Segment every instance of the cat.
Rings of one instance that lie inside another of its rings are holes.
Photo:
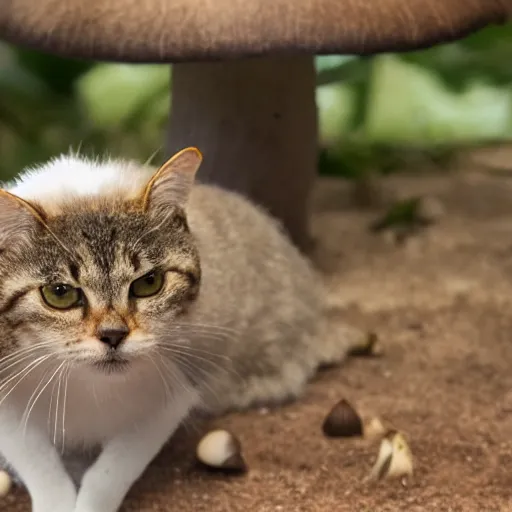
[[[130,161],[115,160],[91,161],[75,155],[63,156],[21,174],[0,192],[0,452],[30,493],[33,512],[117,512],[130,488],[173,433],[194,409],[217,413],[295,398],[320,365],[342,362],[350,345],[350,329],[328,334],[322,311],[325,297],[321,279],[271,216],[236,193],[197,183],[195,177],[203,157],[196,148],[185,148],[156,170]],[[99,447],[100,454],[79,478],[78,486],[65,467],[62,454]]]

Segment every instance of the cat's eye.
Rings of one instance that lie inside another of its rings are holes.
[[[73,308],[81,305],[82,301],[82,293],[80,289],[61,283],[42,286],[40,290],[43,299],[47,305],[53,308],[64,310]]]
[[[130,294],[132,297],[141,298],[149,297],[155,295],[160,292],[164,284],[164,273],[160,271],[155,270],[132,282],[130,289]]]

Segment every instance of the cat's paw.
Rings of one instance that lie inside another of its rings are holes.
[[[90,497],[86,497],[84,498],[82,493],[78,498],[74,508],[73,508],[71,512],[118,512],[120,506],[120,501],[123,501],[106,495],[104,500],[98,498],[98,496]]]
[[[44,500],[33,501],[32,508],[32,512],[74,512],[74,500],[65,499],[67,497],[63,497],[56,500],[52,499],[50,501]]]
[[[116,512],[120,509],[115,508],[105,507],[105,508],[90,504],[88,505],[87,505],[83,503],[78,504],[75,507],[72,511],[73,512]]]
[[[32,501],[32,512],[73,512],[75,508],[77,495],[75,487],[70,480],[69,482],[63,483],[56,488],[41,488],[29,490]]]
[[[115,491],[115,482],[112,482],[112,488],[108,485],[94,485],[93,479],[88,479],[86,474],[82,482],[77,498],[75,506],[71,512],[117,512],[119,509],[123,500],[124,493]]]

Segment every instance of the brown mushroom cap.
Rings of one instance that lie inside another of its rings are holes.
[[[260,55],[272,52],[279,53],[302,52],[321,54],[331,53],[358,54],[416,49],[439,42],[452,40],[491,23],[503,23],[512,17],[512,0],[66,0],[1,0],[0,15],[0,37],[12,42],[66,56],[136,62],[172,62],[229,58]]]

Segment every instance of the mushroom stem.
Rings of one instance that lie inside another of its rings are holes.
[[[241,193],[261,205],[282,222],[297,246],[306,251],[310,242],[308,230],[309,200],[317,165],[317,113],[315,101],[315,70],[312,56],[281,56],[217,62],[174,64],[172,81],[173,101],[167,149],[171,153],[190,145],[196,146],[204,153],[204,162],[198,173],[198,181],[217,185]]]

